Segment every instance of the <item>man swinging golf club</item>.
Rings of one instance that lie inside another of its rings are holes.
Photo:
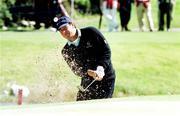
[[[79,76],[82,77],[81,82],[81,89],[78,91],[77,96],[77,101],[83,100],[100,99],[107,98],[111,98],[113,94],[114,89],[115,77],[115,72],[112,65],[111,60],[111,51],[109,46],[102,33],[95,28],[93,27],[88,27],[80,29],[77,28],[73,22],[72,19],[66,16],[61,16],[56,22],[56,27],[57,31],[59,31],[63,38],[67,39],[67,43],[66,44],[62,50],[62,55],[69,66],[74,73]]]

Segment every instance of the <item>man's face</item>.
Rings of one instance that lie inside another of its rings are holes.
[[[72,24],[68,24],[60,28],[59,32],[60,32],[62,36],[70,41],[74,41],[74,37],[76,33],[76,29]]]

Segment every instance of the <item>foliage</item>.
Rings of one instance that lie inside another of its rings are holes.
[[[4,25],[4,20],[5,20],[7,19],[12,20],[12,16],[10,12],[9,13],[9,9],[15,2],[15,0],[1,0],[0,3],[0,26]]]
[[[90,5],[89,0],[76,0],[74,1],[76,5],[77,6],[75,6],[77,10],[81,13],[85,13],[89,12],[90,8]]]

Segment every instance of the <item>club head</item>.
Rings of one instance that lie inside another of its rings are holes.
[[[77,86],[77,87],[81,92],[90,91],[88,89],[96,80],[95,79],[85,88],[82,87],[84,86]]]

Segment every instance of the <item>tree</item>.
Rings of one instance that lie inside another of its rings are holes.
[[[15,2],[15,0],[0,0],[0,26],[8,26],[10,21],[12,20],[12,16],[9,10],[9,9]]]
[[[100,8],[101,2],[103,0],[88,0],[90,1],[91,11],[93,14],[97,14],[96,13],[100,14],[101,12]]]
[[[90,12],[90,4],[89,0],[74,0],[75,4],[75,8],[78,9],[79,12],[81,13],[85,13]]]

